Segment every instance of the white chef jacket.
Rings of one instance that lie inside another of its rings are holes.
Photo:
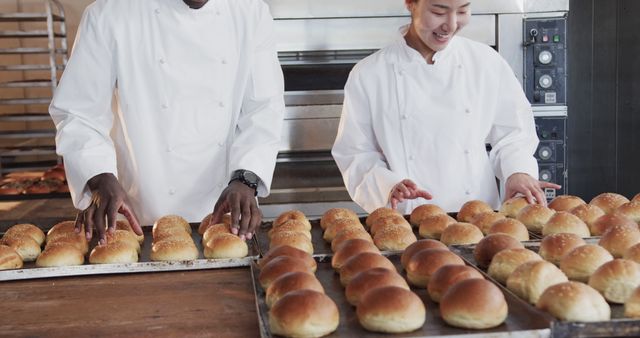
[[[435,64],[427,64],[421,54],[407,45],[402,35],[407,30],[405,25],[396,42],[359,62],[352,71],[347,82],[341,120],[332,153],[352,199],[368,212],[389,204],[391,188],[407,177],[434,196],[431,202],[451,212],[459,210],[464,202],[474,199],[482,200],[497,208],[500,202],[496,179],[503,181],[517,171],[538,178],[537,162],[533,156],[538,143],[531,107],[509,65],[490,47],[459,36],[454,37],[443,51],[434,54]],[[427,201],[421,198],[400,203],[398,209],[406,214]],[[485,143],[492,145],[492,151],[487,155]]]
[[[50,113],[57,127],[56,145],[58,154],[63,156],[72,198],[77,209],[89,207],[91,195],[85,182],[99,173],[113,173],[117,176],[142,224],[150,224],[163,215],[178,214],[193,222],[201,220],[213,207],[222,190],[226,187],[232,172],[238,169],[252,170],[260,177],[258,196],[268,195],[280,139],[284,109],[282,73],[275,49],[272,18],[265,3],[259,0],[211,0],[200,9],[191,9],[181,0],[98,0],[87,8],[82,18],[73,52],[51,104]],[[117,108],[112,110],[111,100],[115,90]]]

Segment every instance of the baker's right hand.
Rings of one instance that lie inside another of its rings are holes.
[[[392,209],[396,209],[398,204],[408,199],[414,199],[422,197],[428,200],[432,199],[432,195],[426,191],[418,188],[416,183],[409,179],[404,179],[393,187],[390,194],[390,201]]]
[[[87,240],[91,240],[94,227],[99,237],[99,244],[106,244],[106,234],[107,228],[110,233],[115,232],[117,214],[119,213],[124,215],[137,235],[143,235],[141,227],[125,192],[115,176],[109,173],[103,173],[95,176],[90,179],[87,184],[92,193],[92,201],[90,206],[86,209],[78,213],[75,224],[76,233],[80,233],[81,229],[83,223],[85,226],[85,231]],[[105,218],[108,226],[105,228]]]

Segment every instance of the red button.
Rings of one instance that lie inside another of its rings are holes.
[[[544,35],[542,38],[543,43],[544,42],[548,42],[549,40],[549,39],[548,35]]]

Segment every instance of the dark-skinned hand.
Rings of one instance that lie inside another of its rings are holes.
[[[253,234],[261,222],[262,218],[262,213],[258,207],[255,195],[255,190],[238,181],[232,181],[223,191],[215,205],[211,219],[210,224],[216,224],[221,222],[223,214],[231,212],[231,229],[232,233],[237,235],[243,240],[252,238]]]

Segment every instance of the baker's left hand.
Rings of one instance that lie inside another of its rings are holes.
[[[243,240],[252,238],[255,231],[262,219],[262,214],[257,205],[255,194],[255,190],[238,181],[232,181],[223,191],[215,205],[210,224],[214,224],[222,222],[222,218],[225,213],[231,212],[231,229],[232,233],[237,235]]]
[[[505,194],[505,200],[515,196],[518,193],[522,194],[527,200],[529,204],[539,203],[540,205],[547,206],[546,199],[543,189],[547,188],[556,189],[560,189],[562,186],[549,182],[543,181],[539,181],[527,174],[523,173],[514,173],[507,180],[505,186],[506,193]]]

